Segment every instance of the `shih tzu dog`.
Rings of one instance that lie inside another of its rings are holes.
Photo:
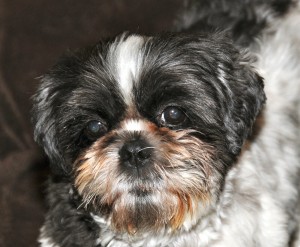
[[[42,79],[42,83],[34,98],[33,119],[35,126],[35,138],[43,147],[49,157],[52,173],[48,186],[48,212],[39,237],[41,247],[72,247],[76,246],[127,247],[189,247],[222,246],[227,247],[264,246],[270,247],[299,246],[300,210],[300,50],[300,5],[298,1],[278,0],[199,0],[187,2],[173,32],[150,37],[126,33],[63,57]]]

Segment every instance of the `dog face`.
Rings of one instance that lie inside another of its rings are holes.
[[[229,41],[217,35],[164,34],[158,37],[148,37],[124,34],[111,41],[102,42],[93,47],[65,56],[43,77],[41,86],[35,97],[33,113],[35,126],[35,138],[44,148],[50,159],[52,169],[54,173],[69,177],[84,204],[91,210],[104,216],[115,231],[132,233],[164,229],[178,229],[190,227],[197,222],[210,206],[214,205],[222,188],[226,174],[236,159],[246,138],[250,134],[251,127],[265,100],[262,80]]]

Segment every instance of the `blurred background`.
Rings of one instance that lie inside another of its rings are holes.
[[[57,59],[65,50],[72,50],[96,42],[102,38],[113,36],[123,31],[130,31],[150,35],[155,33],[169,30],[183,4],[183,0],[92,0],[82,1],[60,0],[0,0],[0,243],[0,247],[38,246],[36,241],[46,208],[44,201],[45,182],[47,177],[48,171],[47,161],[42,152],[33,141],[32,127],[30,121],[31,97],[34,93],[39,83],[38,79]]]

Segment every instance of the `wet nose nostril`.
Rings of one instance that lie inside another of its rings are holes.
[[[138,158],[142,160],[147,159],[149,159],[152,154],[152,151],[150,147],[145,147],[138,151],[137,156]]]
[[[146,142],[141,140],[134,140],[124,144],[122,148],[120,149],[119,153],[121,164],[126,166],[133,167],[137,167],[144,166],[151,156],[152,154],[152,150]]]
[[[133,155],[133,152],[129,150],[125,147],[125,148],[123,147],[120,151],[120,153],[119,153],[122,160],[125,161],[130,161],[128,160],[132,159]]]

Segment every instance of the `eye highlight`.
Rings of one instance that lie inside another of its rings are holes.
[[[185,113],[178,107],[174,106],[170,106],[164,109],[164,110],[160,116],[160,122],[162,125],[171,126],[175,126],[183,124],[186,121],[187,117]]]
[[[94,140],[105,134],[107,132],[107,128],[105,124],[100,121],[96,120],[91,120],[93,121],[89,121],[86,126],[84,132],[87,138],[91,140]]]

